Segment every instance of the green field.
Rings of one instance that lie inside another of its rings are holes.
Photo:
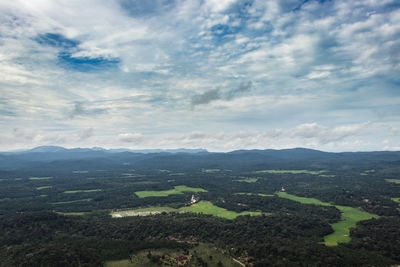
[[[182,176],[187,175],[185,173],[181,172],[177,173],[170,173],[169,176]]]
[[[43,186],[39,187],[36,187],[36,190],[40,190],[52,188],[54,186]]]
[[[378,215],[368,213],[352,207],[343,206],[330,204],[331,203],[322,202],[318,199],[301,197],[296,196],[283,192],[275,193],[280,197],[288,199],[299,202],[303,204],[310,204],[328,206],[334,206],[342,212],[340,221],[331,225],[334,231],[333,233],[328,235],[324,237],[325,244],[329,246],[335,246],[339,243],[346,243],[350,242],[349,231],[350,233],[350,228],[356,227],[357,222],[374,218],[379,218]]]
[[[175,259],[178,255],[184,255],[182,250],[166,249],[152,249],[150,250],[144,250],[132,255],[132,261],[127,259],[125,260],[109,261],[105,263],[105,267],[125,267],[144,266],[148,267],[171,266],[177,266]],[[199,244],[199,245],[189,250],[189,252],[186,256],[190,258],[190,262],[186,266],[201,266],[198,259],[201,258],[207,265],[202,266],[215,267],[223,266],[236,267],[240,267],[241,265],[231,259],[232,258],[225,254],[210,245],[204,244]],[[151,261],[147,256],[149,251],[151,252],[151,255],[157,255],[161,257],[162,262],[156,263]],[[220,262],[220,265],[217,264]]]
[[[103,191],[103,189],[89,189],[87,190],[71,190],[65,191],[62,193],[69,194],[80,193],[84,192],[85,193],[96,192]]]
[[[390,183],[393,183],[400,184],[400,179],[386,179],[384,180]]]
[[[149,207],[145,208],[133,209],[128,210],[114,211],[110,213],[113,218],[119,218],[133,216],[146,216],[150,215],[159,214],[163,212],[180,212],[178,211],[180,210],[169,207]]]
[[[255,178],[243,177],[239,177],[242,179],[235,180],[233,181],[240,182],[254,183],[256,182],[260,179],[259,178]]]
[[[334,231],[335,232],[324,237],[325,244],[329,246],[334,246],[340,243],[347,243],[351,240],[349,236],[350,232],[350,228],[356,227],[357,222],[374,218],[379,218],[378,215],[368,213],[352,207],[336,205],[334,206],[339,209],[342,213],[341,217],[341,221],[338,222],[331,225]]]
[[[241,195],[249,195],[258,196],[267,197],[271,197],[275,196],[274,194],[270,194],[256,193],[236,193],[234,194]]]
[[[195,188],[189,187],[182,185],[178,186],[175,186],[174,189],[159,191],[138,191],[134,193],[140,198],[151,197],[164,197],[175,194],[182,194],[185,192],[195,192],[193,193],[202,192],[207,192],[207,191],[201,188]]]
[[[69,201],[55,202],[51,204],[55,205],[59,205],[68,204],[80,202],[85,202],[92,201],[92,199],[90,198],[86,198],[88,199],[82,199]]]
[[[140,181],[131,183],[132,184],[139,185],[154,184],[158,184],[161,182],[153,181]]]
[[[187,212],[190,212],[206,214],[216,216],[223,218],[232,220],[239,216],[244,215],[259,215],[262,213],[260,212],[243,212],[239,213],[232,211],[227,210],[223,208],[216,206],[210,202],[208,201],[202,201],[187,207],[183,207],[179,209],[179,210]]]
[[[328,206],[333,206],[333,205],[329,203],[321,202],[320,200],[313,198],[311,198],[301,197],[289,194],[285,192],[279,192],[275,194],[279,196],[279,197],[288,199],[299,202],[303,204],[310,204]]]
[[[85,170],[76,170],[72,172],[75,174],[86,174],[90,172],[86,170]]]
[[[391,200],[396,202],[400,203],[400,198],[391,198]]]
[[[116,211],[111,212],[110,215],[114,218],[119,218],[131,216],[147,216],[157,214],[164,212],[186,212],[199,213],[211,215],[227,219],[232,220],[239,216],[244,215],[260,215],[262,212],[243,212],[239,213],[232,211],[227,210],[223,208],[216,206],[212,203],[208,201],[202,201],[197,203],[190,206],[180,207],[182,208],[177,209],[169,207],[156,206],[143,208],[126,210]]]
[[[202,172],[207,173],[214,173],[219,172],[222,170],[218,169],[202,169]]]
[[[87,214],[87,212],[55,212],[58,214],[69,216],[82,216]]]
[[[54,178],[52,177],[29,177],[29,180],[48,180]]]
[[[255,171],[252,173],[261,174],[307,174],[316,175],[320,175],[326,172],[328,172],[323,170],[319,171],[300,170],[261,170],[259,171]]]

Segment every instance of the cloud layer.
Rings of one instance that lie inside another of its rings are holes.
[[[16,0],[0,2],[0,150],[45,144],[93,146],[168,147],[194,147],[190,142],[184,143],[191,136],[204,136],[195,146],[218,150],[299,146],[306,146],[330,150],[353,150],[389,149],[400,147],[399,122],[400,90],[400,5],[394,0],[321,1],[203,0],[142,1],[132,0],[98,1],[63,1],[53,0],[31,1]]]

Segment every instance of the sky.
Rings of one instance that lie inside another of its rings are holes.
[[[92,147],[141,149],[156,148],[204,148],[210,151],[229,151],[239,149],[276,149],[302,147],[336,152],[345,151],[400,150],[400,2],[396,0],[349,0],[316,1],[308,0],[158,0],[5,0],[0,2],[0,150],[5,151],[47,145],[70,147]]]

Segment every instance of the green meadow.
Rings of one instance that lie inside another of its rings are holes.
[[[260,179],[258,178],[254,178],[244,177],[240,177],[241,179],[234,180],[234,181],[239,182],[255,183],[256,182]]]
[[[291,195],[285,192],[279,192],[275,193],[280,197],[288,199],[299,202],[303,204],[310,204],[326,206],[333,206],[341,211],[341,220],[338,222],[331,225],[334,231],[333,233],[328,235],[324,237],[325,245],[330,246],[335,246],[339,243],[347,243],[351,240],[349,236],[350,228],[356,227],[357,222],[364,220],[368,220],[374,218],[379,218],[378,215],[368,213],[352,207],[343,206],[330,204],[331,203],[321,202],[320,200],[312,198],[299,197],[294,195]]]
[[[55,212],[58,214],[68,216],[82,216],[87,214],[87,212]]]
[[[322,173],[328,172],[323,170],[319,171],[301,170],[261,170],[259,171],[255,171],[252,173],[261,174],[304,174],[319,175],[324,174]]]
[[[237,195],[248,195],[257,196],[268,197],[272,197],[275,195],[273,194],[254,193],[234,193]]]
[[[136,209],[124,210],[118,211],[114,211],[110,213],[111,217],[115,218],[119,218],[131,216],[145,216],[159,214],[163,212],[183,212],[200,213],[219,217],[227,219],[232,220],[239,216],[244,215],[260,215],[262,212],[243,212],[239,213],[232,211],[219,207],[208,201],[201,201],[197,203],[190,206],[180,207],[182,208],[177,209],[169,207],[156,206]]]
[[[390,183],[393,183],[400,184],[400,179],[386,179],[384,180]]]
[[[214,173],[219,172],[222,170],[218,169],[202,169],[202,172],[207,173]]]
[[[86,174],[90,172],[86,170],[85,170],[76,170],[72,172],[75,174]]]
[[[52,177],[29,177],[29,180],[48,180],[54,178]]]
[[[174,189],[159,191],[138,191],[134,193],[140,198],[151,197],[164,197],[175,194],[182,194],[185,192],[195,192],[193,193],[202,192],[207,192],[207,191],[201,188],[195,188],[189,187],[182,185],[178,186],[175,186]]]
[[[391,198],[391,200],[396,202],[400,203],[400,198]]]
[[[244,215],[261,215],[261,212],[243,212],[239,213],[232,211],[227,210],[223,208],[216,206],[210,202],[208,201],[202,201],[187,207],[183,207],[179,209],[179,210],[187,212],[199,213],[211,215],[216,216],[227,219],[232,220],[239,216]]]
[[[92,201],[92,198],[89,198],[85,199],[81,199],[69,201],[64,201],[51,203],[54,205],[61,205],[75,203],[81,202],[85,202]]]
[[[103,189],[90,189],[88,190],[71,190],[65,191],[62,193],[69,194],[80,193],[84,192],[85,193],[96,192],[103,191]]]
[[[37,190],[49,189],[53,187],[54,186],[42,186],[40,187],[36,187],[36,191]]]
[[[112,218],[119,218],[133,216],[145,216],[157,214],[164,212],[180,212],[178,211],[180,210],[169,207],[164,207],[159,206],[155,207],[151,207],[135,209],[116,211],[114,211],[110,213]]]

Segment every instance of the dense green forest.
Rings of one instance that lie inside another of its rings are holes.
[[[100,266],[114,260],[130,259],[139,252],[161,249],[171,249],[189,254],[200,244],[212,245],[222,253],[247,266],[388,266],[400,263],[400,216],[398,199],[400,195],[400,152],[328,153],[307,149],[240,151],[225,153],[142,153],[97,151],[88,149],[47,152],[0,153],[0,266]],[[334,225],[344,219],[339,206],[350,207],[374,216],[357,222],[356,227],[350,229],[349,241],[333,246],[324,244],[324,237],[335,232]],[[166,209],[162,212],[148,213],[144,216],[111,217],[111,212],[131,210],[155,210],[161,207]],[[281,197],[276,192],[284,190],[291,195],[315,199],[327,205],[307,204]],[[189,212],[194,203],[209,203],[207,212]],[[230,217],[218,216],[221,210],[233,213],[252,214]],[[204,266],[208,263],[198,259],[191,262],[192,266]]]

